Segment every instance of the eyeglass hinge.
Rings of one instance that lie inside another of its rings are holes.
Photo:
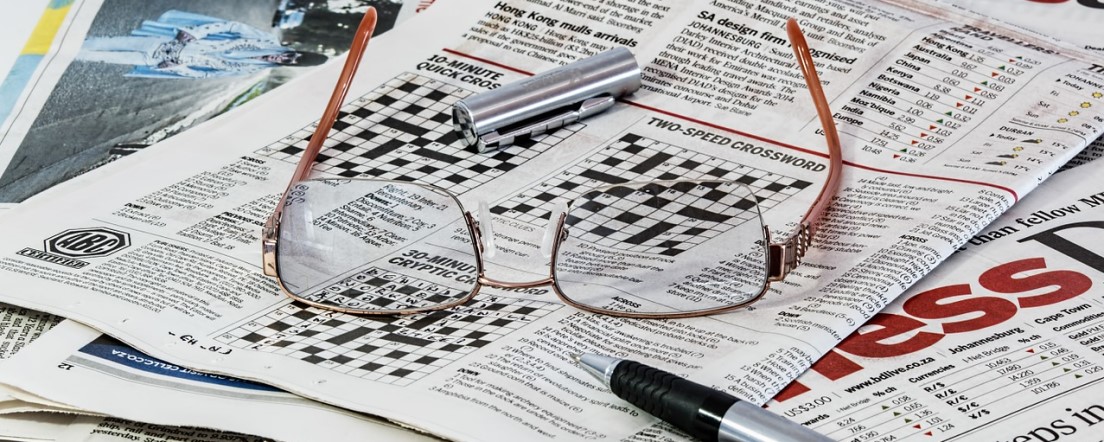
[[[277,234],[279,222],[277,216],[272,216],[267,219],[262,229],[261,236],[263,273],[267,276],[273,277],[277,277],[276,258]]]
[[[482,240],[482,232],[480,228],[480,223],[472,216],[470,212],[464,212],[464,218],[469,227],[469,230],[472,234],[471,238],[474,243],[477,252],[480,256],[484,256],[485,246]]]
[[[781,243],[773,243],[768,246],[768,281],[775,282],[783,280],[789,272],[801,262],[811,244],[811,234],[809,224],[803,223]]]

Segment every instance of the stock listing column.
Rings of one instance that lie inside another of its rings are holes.
[[[1100,68],[1058,55],[1055,51],[1012,37],[974,27],[947,25],[933,32],[917,31],[915,37],[906,39],[850,89],[845,98],[834,103],[841,131],[851,144],[858,146],[863,157],[889,165],[899,162],[929,167],[1003,175],[1033,174],[1049,160],[1087,142],[1087,138],[1100,130],[1104,121],[1100,108],[1104,105],[1104,87],[1088,73]]]

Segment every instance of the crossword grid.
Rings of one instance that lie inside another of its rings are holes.
[[[349,309],[402,310],[420,307],[430,307],[448,303],[461,298],[469,293],[473,283],[455,283],[462,288],[456,289],[376,267],[368,267],[303,297],[304,299],[324,305]],[[456,273],[468,274],[471,282],[476,279],[476,267],[470,264],[470,269],[462,270]]]
[[[547,202],[581,200],[572,207],[568,221],[571,235],[588,242],[630,251],[675,256],[750,219],[754,214],[747,211],[757,203],[761,209],[768,210],[812,183],[761,170],[632,134],[626,134],[620,139],[588,158],[583,159],[556,176],[491,209],[493,213],[537,225],[543,225],[551,214]],[[747,185],[754,194],[754,200],[741,197],[725,186],[649,186],[650,194],[618,186],[596,193],[590,191],[595,188],[631,182],[661,181],[659,180],[727,180]],[[682,205],[660,197],[676,193],[694,195],[694,200]]]
[[[474,92],[410,73],[405,73],[342,108],[315,166],[316,171],[343,177],[365,176],[374,178],[408,181],[430,184],[461,194],[521,165],[573,134],[582,126],[574,124],[531,139],[520,139],[512,146],[487,154],[480,154],[465,148],[453,129],[451,111],[453,104]],[[312,124],[260,150],[258,154],[290,162],[297,162],[317,124]]]
[[[290,303],[272,310],[221,334],[216,340],[237,348],[245,348],[289,356],[338,372],[364,379],[400,386],[405,386],[434,372],[444,366],[562,307],[557,304],[489,296],[481,296],[466,305],[445,310],[409,315],[357,316]]]

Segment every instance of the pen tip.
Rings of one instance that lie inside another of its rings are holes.
[[[581,363],[582,355],[583,354],[574,353],[572,353],[568,356],[577,364]]]

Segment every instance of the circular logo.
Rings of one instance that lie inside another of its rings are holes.
[[[45,250],[50,253],[75,258],[89,258],[106,256],[129,246],[130,242],[129,234],[111,229],[99,227],[100,228],[90,228],[70,229],[49,238],[45,241]]]

